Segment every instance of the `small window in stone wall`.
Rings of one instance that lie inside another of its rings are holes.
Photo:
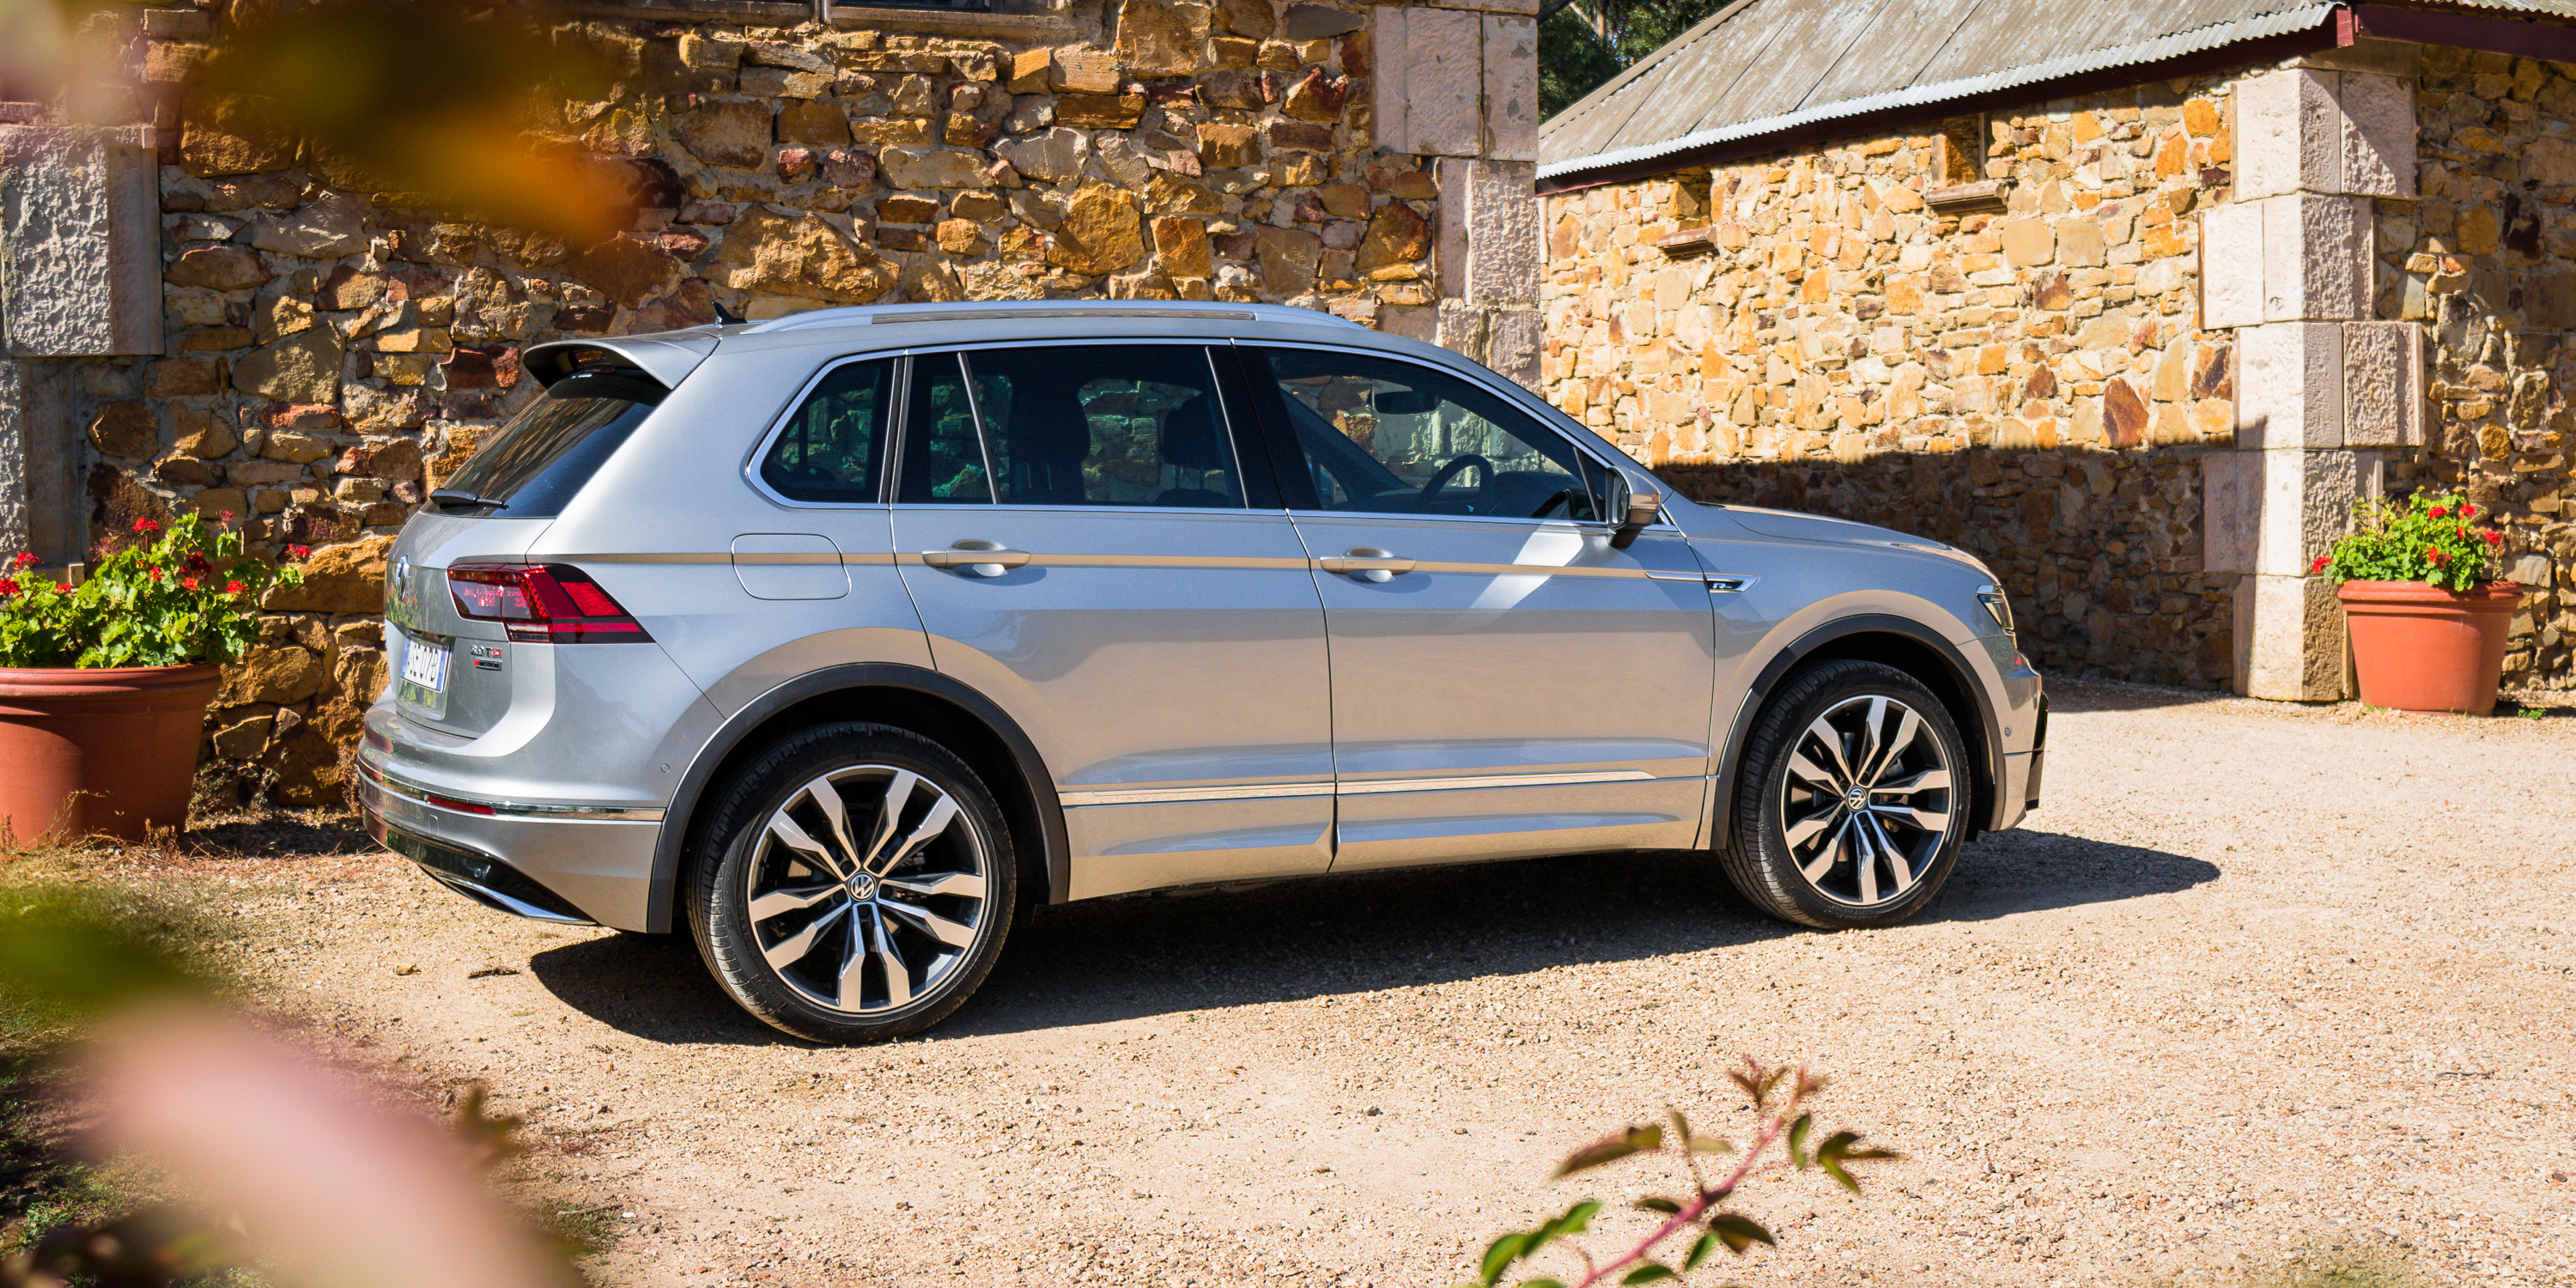
[[[1944,121],[1936,138],[1936,175],[1938,184],[1945,187],[1977,182],[1985,178],[1986,126],[1983,116],[1964,116]]]

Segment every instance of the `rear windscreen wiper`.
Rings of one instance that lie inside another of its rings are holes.
[[[442,510],[455,509],[473,509],[496,510],[508,508],[506,502],[459,490],[442,488],[431,491],[428,500]]]

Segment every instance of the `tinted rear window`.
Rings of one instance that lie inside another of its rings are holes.
[[[667,391],[642,376],[613,372],[577,372],[558,381],[479,448],[470,461],[444,484],[442,489],[501,504],[495,515],[512,518],[554,517],[660,402]]]

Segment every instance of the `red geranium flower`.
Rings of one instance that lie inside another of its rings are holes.
[[[0,578],[0,597],[16,595],[20,592],[19,583],[13,579],[7,578]]]
[[[309,557],[311,552],[309,546],[303,545],[289,545],[286,550],[292,558],[300,560]]]
[[[2447,563],[2451,557],[2447,552],[2437,548],[2426,551],[2428,559],[2437,564]]]
[[[183,570],[193,574],[202,574],[211,570],[211,563],[202,552],[191,552],[183,562]]]
[[[74,592],[76,588],[72,583],[57,583],[56,588],[58,592],[66,594]]]
[[[21,552],[11,560],[11,566],[15,568],[22,568],[34,565],[37,561],[37,557],[30,552]]]
[[[236,517],[235,512],[229,510],[219,511],[219,519],[222,524],[229,525],[235,521]]]
[[[2491,547],[2500,547],[2503,539],[2500,533],[2491,531],[2484,534],[2484,538]]]
[[[2475,518],[2479,512],[2479,508],[2472,503],[2463,503],[2459,510],[2461,517],[2466,518]]]
[[[2311,573],[2321,572],[2327,568],[2331,561],[2329,556],[2320,556],[2312,563]]]
[[[243,582],[236,580],[231,580],[226,583],[225,589],[227,593],[237,595],[243,593],[247,588]]]
[[[183,589],[194,592],[199,588],[199,580],[195,577],[186,577],[181,579],[180,584]]]
[[[161,525],[147,518],[137,518],[132,527],[132,532],[139,534],[146,534],[161,531]]]
[[[2430,517],[2437,518],[2448,517],[2449,512],[2447,508],[2442,506],[2434,506],[2428,512]]]
[[[148,569],[148,574],[151,579],[157,582],[164,577],[164,570],[156,566]]]

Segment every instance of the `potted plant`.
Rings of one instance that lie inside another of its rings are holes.
[[[2499,531],[2476,522],[2483,511],[2456,492],[2435,497],[2419,491],[2397,505],[2367,500],[2356,507],[2356,528],[2315,561],[2311,571],[2332,576],[2345,611],[2361,700],[2366,704],[2408,710],[2489,714],[2496,703],[2511,618],[2519,604],[2520,588],[2510,580],[2487,580],[2503,538]]]
[[[257,604],[270,587],[300,585],[302,573],[248,557],[229,513],[215,529],[192,513],[167,525],[139,518],[117,548],[103,548],[94,572],[78,586],[34,574],[35,556],[21,552],[0,568],[0,833],[19,842],[101,835],[140,840],[150,828],[178,828],[185,820],[206,706],[219,684],[221,664],[241,659],[258,636]]]

